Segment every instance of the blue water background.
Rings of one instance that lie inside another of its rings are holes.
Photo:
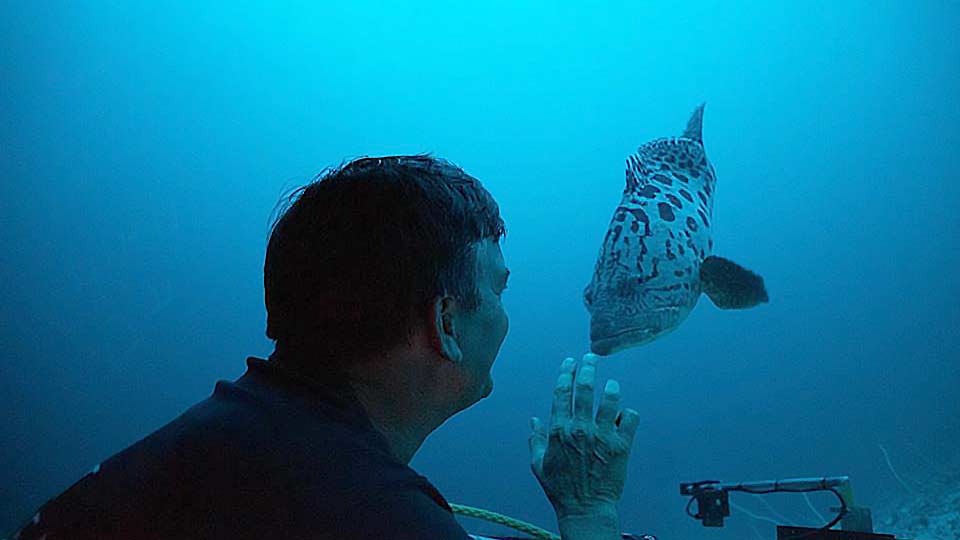
[[[880,444],[909,484],[957,457],[960,443],[960,293],[958,243],[960,116],[960,9],[955,2],[487,2],[416,3],[204,2],[11,2],[0,7],[0,363],[0,531],[9,531],[93,466],[157,428],[210,393],[216,380],[239,377],[247,355],[269,355],[262,298],[262,262],[272,211],[280,196],[328,166],[363,155],[429,152],[452,160],[483,181],[499,202],[510,232],[502,247],[513,274],[505,299],[512,327],[494,369],[493,396],[452,419],[430,437],[412,463],[452,501],[485,507],[554,528],[553,512],[528,468],[528,419],[548,415],[553,382],[561,358],[586,352],[588,318],[580,298],[624,183],[624,158],[645,140],[680,133],[693,107],[705,100],[704,142],[719,175],[714,216],[715,251],[764,275],[772,302],[755,310],[721,313],[704,298],[681,328],[657,342],[602,360],[599,376],[621,381],[625,403],[640,411],[641,421],[621,508],[623,529],[671,538],[773,538],[772,525],[736,510],[724,529],[705,529],[685,515],[678,483],[713,478],[731,481],[850,474],[860,503],[881,511],[906,493],[888,469]],[[820,524],[798,495],[734,496],[733,501],[753,513],[773,517],[765,502],[794,523]],[[836,503],[827,495],[810,498],[823,515]],[[503,532],[498,527],[467,520],[473,532]]]

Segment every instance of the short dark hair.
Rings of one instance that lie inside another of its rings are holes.
[[[450,294],[468,310],[476,309],[480,301],[476,283],[477,260],[474,243],[488,238],[497,242],[506,232],[495,200],[479,181],[447,161],[426,155],[361,158],[324,172],[288,196],[289,207],[274,222],[267,247],[264,268],[265,301],[267,313],[266,336],[277,342],[277,347],[326,355],[333,361],[358,361],[386,351],[408,338],[427,306],[437,295]]]

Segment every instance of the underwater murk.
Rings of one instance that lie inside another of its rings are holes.
[[[619,511],[622,531],[668,539],[882,538],[948,540],[960,538],[960,256],[955,235],[960,204],[960,71],[960,4],[953,2],[637,2],[329,3],[218,2],[165,4],[88,2],[6,3],[0,9],[0,164],[3,226],[0,391],[6,402],[0,421],[0,537],[22,526],[41,505],[106,459],[210,395],[216,381],[237,379],[248,355],[268,356],[273,344],[264,337],[263,254],[277,200],[324,169],[360,156],[430,153],[462,166],[495,196],[509,232],[501,244],[512,278],[504,299],[511,327],[493,369],[494,392],[432,433],[411,464],[454,503],[498,512],[551,531],[556,517],[529,468],[528,418],[547,414],[560,360],[596,352],[599,378],[619,380],[623,402],[641,413]],[[477,538],[522,534],[473,513],[459,519]]]

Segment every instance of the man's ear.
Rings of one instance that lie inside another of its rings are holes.
[[[455,312],[457,308],[457,303],[452,297],[446,296],[441,296],[436,301],[434,305],[435,327],[439,341],[440,349],[440,353],[449,360],[458,363],[462,360],[462,351],[458,342],[457,328],[455,322]]]

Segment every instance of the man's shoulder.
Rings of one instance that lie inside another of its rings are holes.
[[[294,536],[298,531],[353,530],[356,537],[368,537],[364,531],[383,531],[399,527],[452,531],[459,528],[449,511],[448,504],[428,480],[394,458],[382,437],[362,419],[357,419],[335,399],[325,405],[323,399],[308,406],[280,390],[241,383],[220,381],[213,394],[154,432],[110,458],[43,507],[20,536],[27,539],[66,530],[81,538],[78,527],[92,529],[99,538],[116,538],[140,529],[150,529],[162,536],[188,538],[221,536],[220,531],[243,537],[256,530],[269,535],[283,530]],[[211,536],[195,530],[198,523],[210,522],[214,515],[219,532]]]

